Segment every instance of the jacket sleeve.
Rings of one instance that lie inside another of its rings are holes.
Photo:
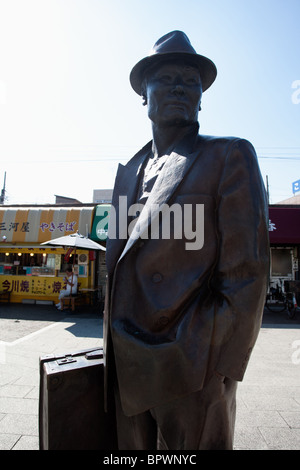
[[[255,151],[251,144],[247,140],[235,139],[229,147],[218,191],[218,210],[217,217],[219,244],[219,255],[214,277],[215,297],[215,323],[214,340],[220,352],[216,369],[218,373],[236,380],[242,380],[252,350],[260,330],[269,273],[268,207],[265,190],[259,168]]]

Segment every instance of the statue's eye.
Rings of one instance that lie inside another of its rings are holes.
[[[172,79],[172,77],[171,76],[167,74],[164,74],[159,77],[158,78],[160,82],[165,83],[171,83]]]

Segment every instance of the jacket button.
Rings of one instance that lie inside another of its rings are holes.
[[[154,283],[158,283],[162,281],[163,277],[160,273],[156,273],[152,276],[152,280]]]

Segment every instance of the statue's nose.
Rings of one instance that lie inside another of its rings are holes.
[[[177,84],[173,87],[172,92],[173,93],[177,95],[183,95],[184,93],[184,89],[182,85],[181,84]]]

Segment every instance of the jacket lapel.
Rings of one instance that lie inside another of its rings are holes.
[[[119,260],[121,260],[138,239],[143,238],[143,234],[147,233],[149,225],[156,217],[159,213],[160,206],[167,203],[176,191],[179,185],[185,177],[199,154],[199,150],[184,156],[172,151],[162,170],[159,174],[149,197],[132,231]]]
[[[110,215],[108,226],[108,237],[106,245],[106,263],[109,274],[113,271],[115,265],[128,239],[128,208],[135,203],[139,184],[141,171],[144,163],[148,155],[150,143],[149,142],[126,166],[119,164],[115,182]]]

